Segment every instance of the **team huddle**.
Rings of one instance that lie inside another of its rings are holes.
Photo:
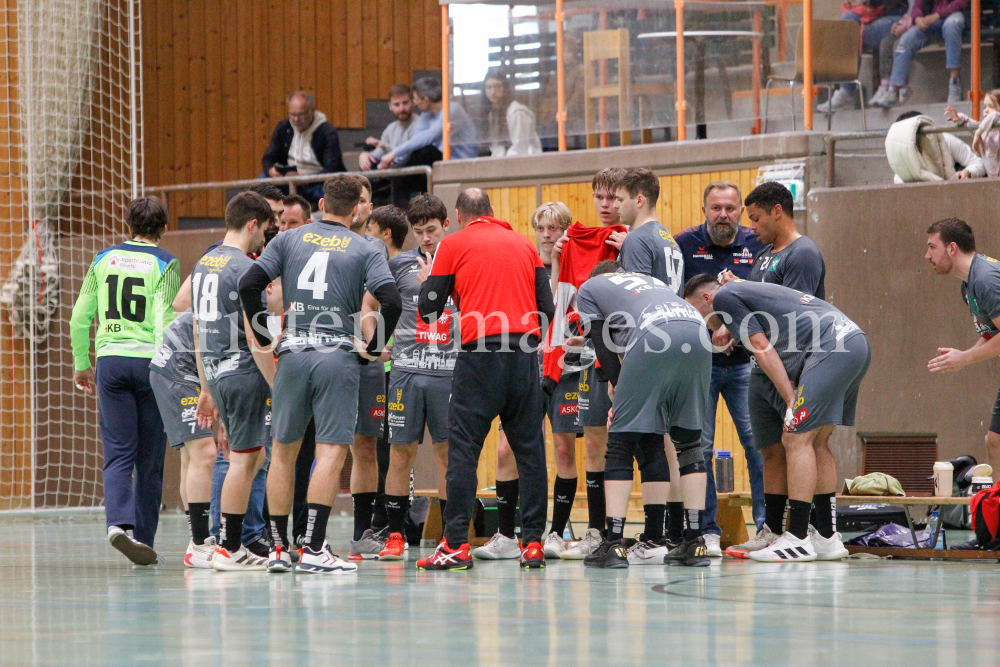
[[[319,221],[310,221],[310,202],[263,185],[235,196],[226,207],[226,237],[203,255],[182,286],[177,260],[155,246],[167,223],[164,209],[154,198],[135,200],[128,213],[134,239],[97,254],[73,313],[77,386],[100,395],[109,541],[136,564],[152,564],[166,440],[182,453],[181,493],[191,528],[185,566],[230,571],[350,573],[365,559],[403,560],[414,461],[427,431],[435,457],[444,534],[433,554],[416,562],[424,570],[469,569],[476,559],[516,559],[525,568],[543,568],[546,558],[581,560],[589,567],[616,568],[652,564],[703,566],[720,555],[710,455],[718,396],[750,421],[740,433],[752,469],[757,535],[727,553],[766,562],[833,560],[848,554],[836,529],[836,469],[828,442],[835,425],[853,426],[859,389],[872,357],[867,337],[857,324],[823,299],[825,269],[818,247],[794,228],[791,194],[780,184],[765,182],[743,199],[736,184],[712,182],[704,192],[706,222],[675,237],[655,217],[660,183],[650,170],[603,169],[592,181],[600,227],[584,227],[560,201],[543,204],[532,217],[535,244],[496,218],[486,192],[468,189],[457,198],[455,233],[447,209],[435,195],[416,196],[406,209],[371,206],[371,186],[364,177],[339,173],[325,182]],[[498,533],[474,550],[468,536],[477,493],[477,468],[484,441],[497,416],[501,426],[496,482]],[[349,447],[355,517],[348,558],[337,556],[327,539],[327,526]],[[580,540],[563,539],[577,490],[576,438],[584,437],[588,529]],[[634,464],[640,472],[645,524],[633,539],[624,535]],[[550,421],[556,468],[551,522],[546,530],[548,489],[543,420]],[[746,370],[743,394],[728,394],[716,375]],[[89,361],[89,330],[98,313],[96,383]],[[738,225],[745,208],[753,230]]]

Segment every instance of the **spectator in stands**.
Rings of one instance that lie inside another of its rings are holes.
[[[481,107],[484,111],[479,135],[484,143],[479,154],[495,157],[538,154],[542,152],[541,145],[535,126],[535,114],[527,106],[513,99],[514,91],[512,77],[506,72],[497,68],[493,68],[488,71],[483,84]]]
[[[958,112],[951,106],[946,107],[945,112],[951,121],[975,130],[972,145],[973,150],[982,160],[986,177],[1000,177],[1000,89],[995,89],[985,94],[983,105],[984,117],[982,121],[974,121],[966,115]]]
[[[841,5],[841,19],[854,21],[862,25],[861,38],[861,53],[873,53],[879,50],[883,39],[891,36],[893,28],[907,12],[909,7],[908,0],[844,0]],[[854,83],[841,85],[828,101],[817,106],[821,113],[859,108],[859,99],[857,87]]]
[[[913,25],[912,10],[913,0],[910,0],[908,10],[897,22],[892,25],[890,33],[881,40],[879,47],[879,69],[880,83],[870,102],[883,97],[888,93],[896,46],[902,35]],[[910,86],[904,86],[899,89],[897,96],[899,105],[903,103],[909,98],[911,92]]]
[[[312,211],[311,205],[306,199],[299,195],[289,195],[283,199],[283,204],[284,208],[278,221],[278,233],[299,227],[310,222]]]
[[[407,141],[382,156],[377,168],[385,169],[396,166],[430,165],[443,158],[443,95],[440,81],[430,77],[424,77],[415,82],[413,88],[413,102],[422,113],[416,122],[415,134]],[[450,138],[452,158],[469,158],[476,157],[476,130],[466,111],[459,104],[450,104],[449,108],[452,131]]]
[[[917,52],[931,42],[944,41],[946,55],[946,67],[949,71],[948,103],[962,102],[962,87],[959,79],[962,53],[962,42],[966,21],[964,11],[969,7],[969,0],[915,0],[911,13],[913,25],[903,33],[896,46],[889,85],[882,95],[872,99],[872,107],[889,108],[900,103],[899,91],[907,86],[911,66]]]
[[[381,138],[369,137],[365,143],[374,149],[369,152],[362,152],[359,157],[359,165],[361,170],[371,170],[377,168],[380,161],[384,154],[409,140],[416,131],[416,120],[413,116],[413,104],[411,88],[405,84],[395,84],[390,89],[388,95],[388,105],[396,120],[389,124],[381,134]]]
[[[262,160],[263,172],[260,177],[279,177],[283,175],[308,175],[341,172],[345,170],[337,131],[322,112],[314,110],[314,95],[296,90],[287,95],[288,117],[277,124]],[[300,186],[301,193],[315,206],[323,196],[323,182]]]
[[[905,145],[894,140],[896,135],[894,129],[897,124],[922,116],[919,111],[910,111],[900,115],[890,129],[886,144],[887,155],[891,166],[896,173],[893,183],[916,182],[921,180],[964,179],[981,177],[987,174],[982,160],[978,157],[970,146],[952,133],[925,135],[930,141],[922,142],[918,140],[912,143],[908,140]],[[911,175],[934,172],[938,177],[929,176],[917,178]],[[921,122],[925,127],[933,125],[929,118],[923,117]],[[956,165],[948,171],[952,164]]]

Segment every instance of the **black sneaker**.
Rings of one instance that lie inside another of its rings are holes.
[[[271,545],[269,541],[264,537],[262,536],[255,539],[248,544],[244,545],[250,552],[257,556],[267,559],[270,557]]]
[[[708,566],[710,562],[706,545],[703,537],[699,536],[689,540],[684,540],[664,557],[664,565],[678,564],[690,567],[701,567]]]
[[[611,542],[604,541],[599,548],[583,559],[585,566],[609,569],[629,568],[627,552],[621,541]]]
[[[983,550],[979,543],[978,538],[974,537],[972,539],[966,542],[950,547],[951,549],[956,550]]]

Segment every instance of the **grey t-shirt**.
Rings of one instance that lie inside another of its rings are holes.
[[[751,271],[747,281],[762,282],[777,284],[815,296],[821,299],[825,298],[825,266],[822,255],[815,243],[807,237],[802,236],[780,251],[774,252],[773,244],[765,246],[754,259]]]
[[[258,262],[272,281],[281,276],[286,330],[278,347],[279,354],[292,350],[338,347],[353,348],[352,339],[365,291],[373,292],[393,279],[383,254],[373,245],[340,224],[321,220],[281,233],[268,244]]]
[[[220,245],[210,250],[198,261],[192,273],[192,307],[197,318],[199,329],[199,346],[207,378],[211,380],[228,375],[252,373],[258,370],[248,346],[243,323],[243,312],[238,292],[240,280],[254,262],[239,249],[231,246]]]
[[[189,383],[198,383],[199,381],[193,342],[193,325],[192,310],[188,309],[177,316],[164,333],[163,341],[160,347],[150,362],[150,370],[158,373],[176,382]]]
[[[653,326],[676,321],[691,321],[703,327],[703,318],[693,306],[678,296],[671,287],[654,277],[632,272],[616,272],[592,277],[581,286],[577,296],[577,308],[583,325],[589,330],[589,322],[605,320],[614,345],[628,353],[634,344]]]
[[[750,335],[763,332],[768,336],[780,358],[791,381],[796,384],[809,356],[821,357],[840,349],[844,340],[863,333],[857,325],[832,305],[814,296],[776,284],[735,281],[726,284],[716,294],[714,300],[715,311],[729,315],[731,319],[724,323],[734,339],[739,340],[749,349],[748,340]]]
[[[384,243],[378,238],[367,235],[364,236],[365,240],[373,245],[382,255],[387,263],[389,260],[389,256],[388,249]]]
[[[459,313],[452,300],[448,299],[443,313],[435,324],[427,325],[417,314],[417,305],[421,286],[416,277],[420,267],[418,263],[420,249],[416,248],[398,254],[390,260],[388,265],[400,292],[403,304],[401,316],[395,330],[392,357],[393,368],[413,373],[437,376],[449,376],[453,373],[456,359],[460,348]]]
[[[684,263],[682,251],[667,229],[656,221],[649,221],[634,231],[628,233],[622,246],[618,260],[626,271],[638,273],[656,278],[665,284],[677,294],[683,294]]]
[[[961,290],[963,299],[969,307],[973,317],[973,322],[979,335],[988,340],[1000,332],[993,322],[995,318],[1000,317],[1000,261],[982,254],[976,254],[970,266],[968,280],[962,283]]]

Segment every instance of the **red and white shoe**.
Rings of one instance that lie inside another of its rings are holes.
[[[378,555],[379,560],[396,561],[403,559],[406,549],[406,542],[401,534],[397,532],[392,532],[389,536],[384,548]]]
[[[772,532],[765,523],[754,537],[744,543],[727,548],[725,554],[732,557],[746,559],[749,553],[767,548],[777,541],[782,536]]]
[[[212,568],[218,571],[265,571],[268,560],[254,554],[241,545],[237,551],[231,553],[221,546],[216,546],[212,559]]]
[[[469,543],[464,543],[457,549],[451,549],[443,538],[436,550],[431,556],[417,561],[417,569],[422,570],[469,570],[475,565],[470,552]]]
[[[195,544],[192,540],[189,542],[184,559],[184,563],[186,567],[197,569],[212,569],[212,560],[216,546],[215,538],[210,536],[205,541],[202,545]]]
[[[318,551],[314,551],[307,546],[302,548],[299,553],[298,571],[306,573],[333,574],[348,574],[357,572],[357,565],[341,558],[333,552],[328,543],[324,543],[323,547]]]
[[[270,551],[267,566],[267,571],[277,573],[284,572],[288,572],[292,570],[292,559],[290,553],[285,546],[278,545],[274,545]]]

